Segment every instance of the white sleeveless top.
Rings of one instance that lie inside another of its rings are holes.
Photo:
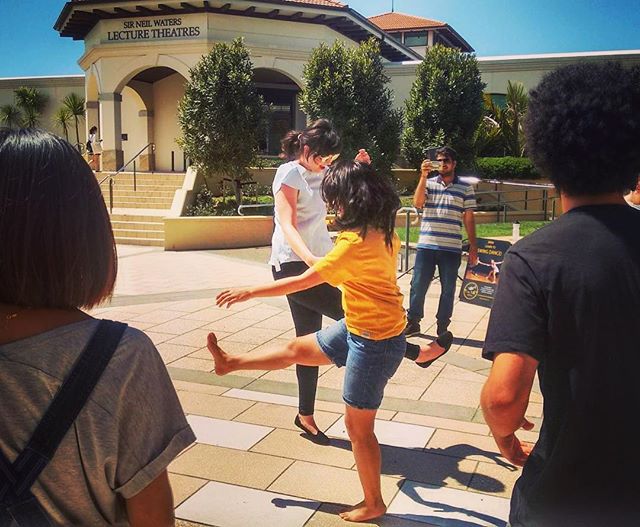
[[[326,225],[326,219],[327,209],[321,195],[321,183],[325,172],[313,173],[307,170],[297,160],[282,164],[278,169],[274,178],[272,189],[274,198],[284,184],[298,190],[297,209],[297,229],[308,248],[316,256],[324,256],[334,247]],[[275,215],[275,227],[272,239],[272,251],[269,263],[279,270],[282,263],[302,260],[289,245],[285,237],[278,218],[278,212],[276,208]]]

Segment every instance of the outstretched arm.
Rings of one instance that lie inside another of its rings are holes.
[[[304,274],[279,280],[270,283],[249,288],[225,290],[219,293],[216,297],[216,305],[220,307],[224,306],[229,307],[236,303],[246,301],[252,298],[260,297],[283,296],[314,287],[324,282],[319,273],[310,267]]]

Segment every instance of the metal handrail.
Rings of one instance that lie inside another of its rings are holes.
[[[110,213],[112,213],[113,207],[113,186],[115,183],[115,178],[119,173],[123,172],[126,167],[133,162],[133,180],[134,192],[137,191],[136,165],[135,161],[147,148],[151,147],[151,151],[155,152],[155,143],[148,143],[126,163],[118,170],[106,176],[101,180],[99,182],[99,186],[108,179],[109,181],[109,205]]]

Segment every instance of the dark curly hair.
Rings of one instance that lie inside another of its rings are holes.
[[[400,206],[400,200],[390,179],[377,173],[370,164],[348,160],[344,160],[331,165],[322,182],[322,195],[329,208],[336,212],[336,224],[341,230],[354,229],[360,228],[360,235],[365,238],[369,227],[382,231],[385,235],[385,243],[391,249],[395,226],[396,214]]]
[[[609,62],[602,64],[577,64],[558,69],[546,75],[537,87],[531,91],[525,126],[527,152],[538,169],[551,180],[559,191],[576,196],[623,192],[633,187],[640,171],[640,68],[625,69],[618,63]]]

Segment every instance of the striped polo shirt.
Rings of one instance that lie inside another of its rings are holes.
[[[473,187],[460,181],[456,175],[450,185],[445,185],[442,176],[438,175],[427,180],[427,184],[425,189],[426,197],[421,224],[420,234],[418,242],[418,248],[442,250],[461,252],[462,248],[462,220],[463,212],[467,210],[473,210],[477,207]]]

